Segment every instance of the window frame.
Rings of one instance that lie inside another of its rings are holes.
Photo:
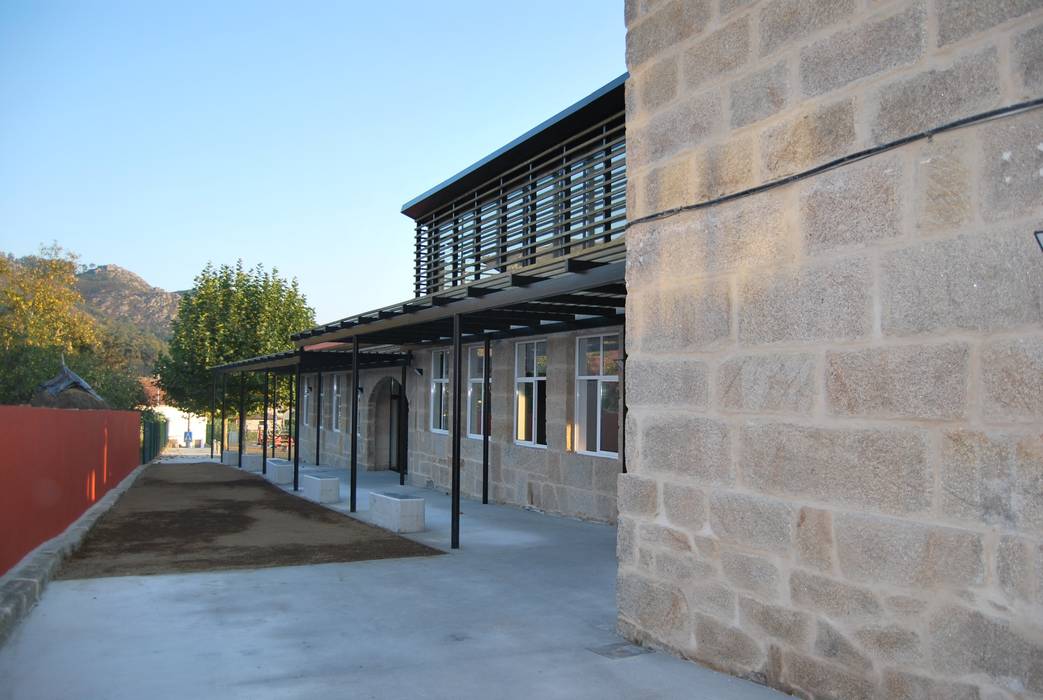
[[[547,449],[550,444],[541,444],[536,441],[537,432],[536,425],[539,421],[537,394],[537,382],[543,382],[545,395],[547,390],[547,376],[519,377],[518,372],[518,356],[526,345],[535,345],[542,342],[545,346],[545,356],[549,359],[549,344],[546,338],[534,338],[516,342],[513,362],[514,376],[513,409],[514,415],[512,437],[515,445],[543,449]],[[533,441],[518,440],[518,408],[519,386],[524,383],[533,384],[533,424],[530,428]],[[544,424],[547,416],[543,415]],[[534,350],[534,366],[535,364],[535,348]]]
[[[436,427],[435,422],[436,413],[434,406],[435,402],[436,386],[440,385],[444,387],[442,391],[443,403],[447,400],[449,395],[450,351],[446,349],[434,349],[431,355],[431,368],[429,406],[429,430],[434,433],[448,435],[448,417],[446,423],[446,428]],[[436,377],[435,367],[438,356],[444,356],[445,368],[442,378]]]
[[[310,426],[310,413],[313,389],[311,375],[303,378],[300,402],[301,420],[301,424],[305,426]]]
[[[484,439],[484,433],[473,433],[470,431],[472,414],[472,403],[471,398],[477,384],[478,390],[483,393],[482,400],[483,407],[482,424],[481,428],[484,430],[485,426],[484,424],[485,420],[484,412],[487,410],[484,404],[484,370],[480,377],[474,378],[472,375],[472,351],[477,350],[484,353],[484,344],[473,344],[466,347],[468,360],[467,365],[467,420],[465,433],[467,438],[480,440]],[[490,388],[492,383],[491,371],[490,373]],[[488,362],[490,358],[484,358],[483,354],[484,361]],[[492,355],[490,347],[490,357]]]
[[[575,384],[574,401],[575,413],[573,423],[576,430],[575,444],[578,445],[579,439],[580,411],[584,410],[580,399],[581,385],[587,381],[597,381],[597,401],[595,441],[599,449],[591,450],[576,448],[575,452],[582,455],[618,459],[619,452],[608,451],[600,449],[602,434],[602,419],[600,407],[603,394],[602,385],[608,383],[614,383],[618,386],[620,379],[620,374],[610,375],[601,374],[597,375],[581,374],[587,364],[580,354],[582,341],[594,338],[600,338],[599,353],[600,353],[599,372],[604,370],[604,339],[613,337],[617,338],[617,345],[622,341],[622,335],[619,331],[612,333],[602,333],[577,336],[575,346]],[[619,347],[620,358],[617,362],[617,368],[622,362],[622,347]],[[619,427],[617,422],[616,430],[618,434]]]

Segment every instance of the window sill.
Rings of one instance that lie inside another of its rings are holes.
[[[526,442],[515,440],[514,443],[517,446],[527,447],[531,448],[542,449],[548,449],[548,445],[544,445],[536,443],[530,442]]]
[[[596,452],[577,450],[576,449],[575,454],[586,456],[617,460],[619,459],[619,454],[614,452]]]
[[[434,428],[430,428],[430,432],[436,434],[445,435],[449,435],[449,431],[447,430],[438,429]]]

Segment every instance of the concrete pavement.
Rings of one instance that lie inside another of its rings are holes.
[[[664,655],[627,645],[615,633],[615,532],[613,527],[464,501],[462,521],[462,548],[446,556],[234,571],[52,582],[35,610],[0,651],[0,698],[313,698],[597,698],[694,698],[700,700],[756,700],[785,697],[771,690]],[[448,496],[433,491],[398,486],[394,473],[360,473],[360,516],[365,520],[369,490],[401,490],[422,494],[428,501],[428,531],[415,539],[445,549],[448,543]],[[305,473],[346,474],[341,470],[306,469]]]

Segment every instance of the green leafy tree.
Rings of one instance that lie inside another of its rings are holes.
[[[204,413],[210,409],[212,376],[208,368],[220,364],[291,349],[290,335],[315,325],[314,312],[300,291],[296,279],[287,281],[279,276],[277,270],[266,271],[262,265],[247,271],[240,260],[234,267],[226,265],[218,267],[208,264],[195,280],[193,288],[182,297],[176,318],[173,322],[169,353],[160,357],[157,366],[159,382],[170,403],[185,411]],[[263,378],[252,377],[248,386],[251,397],[251,408],[256,408],[257,387]],[[229,384],[229,388],[238,391],[238,382]]]

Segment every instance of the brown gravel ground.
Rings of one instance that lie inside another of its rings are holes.
[[[78,551],[65,562],[57,578],[73,579],[268,567],[434,555],[442,552],[349,517],[287,493],[254,474],[212,463],[151,465],[92,529]]]

